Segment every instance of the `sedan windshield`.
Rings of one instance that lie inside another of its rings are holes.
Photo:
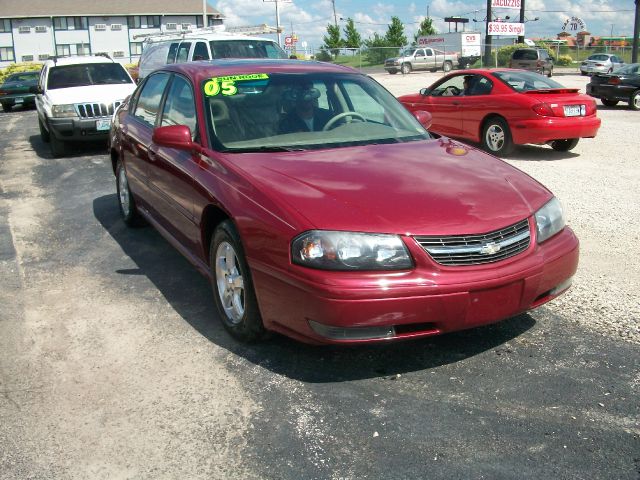
[[[51,68],[48,77],[47,89],[54,89],[94,85],[113,84],[123,84],[132,83],[131,79],[121,65],[117,63],[92,63],[87,64],[83,64],[56,66]]]
[[[534,90],[565,89],[565,87],[557,82],[537,73],[517,70],[512,70],[508,71],[495,71],[493,75],[518,92],[524,92]]]
[[[220,150],[233,152],[314,149],[385,143],[397,143],[428,139],[430,135],[408,111],[387,91],[369,77],[357,74],[269,74],[259,73],[210,78],[202,84],[208,121],[209,133],[214,147]]]

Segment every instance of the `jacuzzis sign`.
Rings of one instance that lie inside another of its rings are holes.
[[[521,0],[491,0],[491,7],[494,8],[503,8],[520,9],[521,7]]]

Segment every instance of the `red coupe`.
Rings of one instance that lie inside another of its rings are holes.
[[[495,322],[537,307],[567,290],[578,265],[578,239],[565,223],[560,202],[541,184],[503,161],[445,138],[434,139],[427,131],[429,113],[418,112],[414,118],[393,96],[372,79],[352,69],[315,62],[250,60],[220,60],[167,66],[149,75],[115,114],[111,132],[111,153],[121,215],[129,226],[144,218],[211,280],[219,318],[231,334],[244,341],[258,340],[268,329],[311,343],[371,342],[429,336]]]
[[[486,150],[497,155],[508,155],[517,144],[550,144],[556,151],[567,151],[573,149],[581,138],[594,138],[600,126],[600,120],[596,115],[596,102],[587,95],[579,94],[577,89],[564,87],[555,81],[533,72],[510,69],[478,69],[459,72],[446,76],[428,88],[424,88],[418,93],[399,97],[400,101],[411,111],[425,110],[432,114],[433,120],[430,130],[436,133],[481,143]]]

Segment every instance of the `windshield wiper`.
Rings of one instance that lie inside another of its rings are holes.
[[[306,149],[298,147],[276,146],[259,146],[255,147],[233,148],[223,150],[226,152],[233,153],[247,153],[270,152],[294,152],[305,151]]]

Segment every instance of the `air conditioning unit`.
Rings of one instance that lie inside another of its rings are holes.
[[[98,31],[105,31],[106,29],[106,24],[95,24],[94,27],[95,30]]]
[[[189,23],[183,23],[181,26],[182,30],[189,30],[191,28],[191,24]]]
[[[114,31],[118,31],[122,30],[122,24],[111,24],[111,30]]]
[[[121,58],[125,56],[124,51],[114,51],[113,53],[113,57],[116,58]]]
[[[177,30],[177,24],[175,23],[167,23],[166,26],[166,30]]]
[[[47,27],[45,26],[36,26],[35,28],[35,32],[38,33],[46,33],[47,31]]]
[[[32,62],[34,60],[34,56],[32,55],[25,55],[23,56],[22,57],[22,62]]]
[[[48,54],[39,54],[38,56],[38,60],[41,61],[45,61],[49,59],[50,55]]]
[[[31,31],[31,27],[29,26],[20,26],[19,29],[19,33],[23,34],[26,33],[30,33]]]

